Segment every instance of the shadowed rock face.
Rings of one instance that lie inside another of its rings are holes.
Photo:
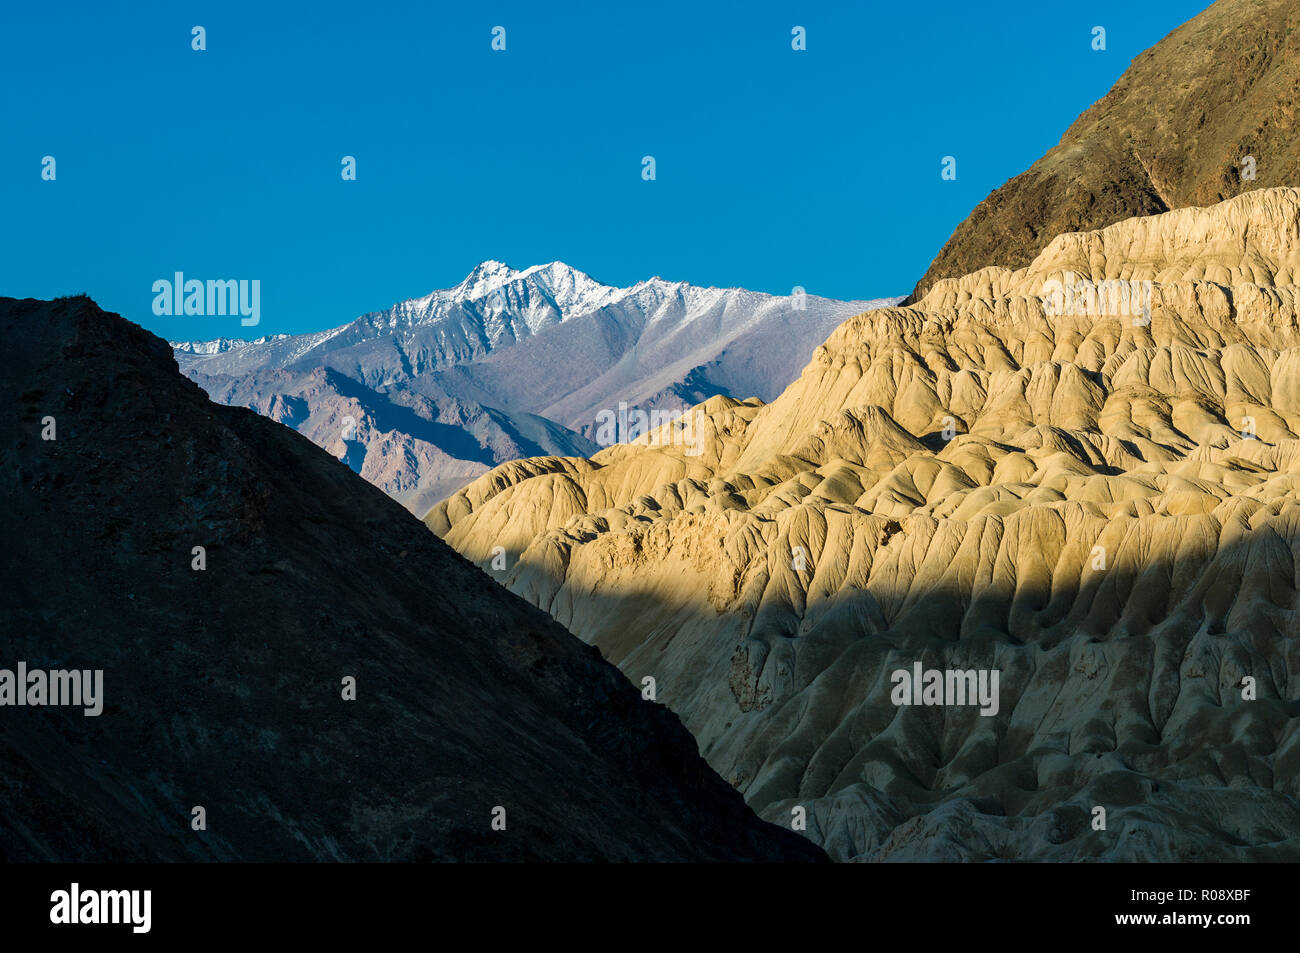
[[[645,702],[620,673],[541,612],[490,583],[391,500],[305,438],[248,410],[215,405],[179,374],[167,344],[83,298],[46,302],[0,298],[0,330],[8,346],[0,399],[7,407],[0,446],[6,531],[0,555],[0,668],[103,669],[103,713],[87,718],[80,708],[0,707],[0,858],[7,860],[817,860],[825,857],[802,837],[760,821],[698,755],[694,741],[667,708]],[[191,830],[192,807],[206,808],[207,831]],[[506,808],[507,830],[489,829],[494,806]],[[356,678],[356,701],[342,700],[342,680]],[[196,545],[206,548],[206,570],[192,569]],[[56,440],[42,440],[45,417],[55,418]]]
[[[806,806],[810,835],[839,860],[1300,860],[1300,190],[1272,188],[1216,205],[1129,220],[1096,232],[1059,235],[1027,269],[990,268],[938,284],[916,305],[858,315],[837,328],[795,383],[770,405],[712,398],[690,443],[670,429],[588,459],[521,460],[494,470],[428,513],[427,525],[489,571],[493,545],[510,554],[502,582],[599,647],[634,680],[651,674],[712,765],[769,820]],[[920,664],[923,670],[999,672],[998,706],[986,716],[974,704],[896,705],[894,674]]]
[[[938,279],[959,277],[989,265],[1024,268],[1059,234],[1100,228],[1131,217],[1214,203],[1252,189],[1300,184],[1300,8],[1294,0],[1220,0],[1137,58],[1112,91],[1076,120],[1056,147],[981,203],[954,233],[915,288],[912,301],[925,294]],[[1243,160],[1254,158],[1253,180],[1244,177]]]

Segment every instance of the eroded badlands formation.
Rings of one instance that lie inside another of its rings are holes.
[[[936,283],[918,303],[850,318],[815,353],[801,377],[770,405],[715,398],[703,404],[699,433],[665,430],[588,459],[543,457],[501,465],[433,509],[426,524],[481,567],[599,648],[639,686],[646,676],[696,736],[707,759],[764,818],[789,826],[793,807],[807,808],[808,835],[838,859],[1300,859],[1300,670],[1297,554],[1300,550],[1300,291],[1300,191],[1275,189],[1057,238],[1023,270],[992,267]],[[998,713],[981,716],[978,706],[894,705],[892,672],[923,668],[999,671]],[[1065,286],[1133,289],[1131,297],[1073,295],[1068,307],[1050,291]]]

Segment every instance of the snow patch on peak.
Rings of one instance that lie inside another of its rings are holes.
[[[448,297],[463,300],[476,300],[486,296],[494,290],[518,277],[522,273],[499,261],[488,259],[475,266],[460,284],[446,292]],[[440,292],[435,292],[430,298],[437,296]]]

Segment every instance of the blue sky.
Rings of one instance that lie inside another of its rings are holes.
[[[986,3],[658,2],[651,4],[336,2],[8,3],[0,15],[0,295],[45,297],[81,291],[169,339],[313,331],[459,281],[480,259],[497,258],[518,268],[559,258],[612,285],[656,276],[702,284],[858,299],[907,293],[955,227],[979,201],[1054,145],[1079,113],[1106,93],[1135,55],[1208,6],[1208,0],[1094,0],[1074,5],[1008,0]],[[261,280],[261,324],[243,329],[237,317],[154,316],[152,282],[180,270],[188,277]],[[806,27],[807,51],[791,50],[791,29]],[[206,52],[190,49],[194,25],[206,28]],[[957,181],[942,181],[941,160],[957,158]],[[506,27],[506,51],[491,50],[492,27]],[[1092,28],[1107,28],[1107,51],[1092,50]],[[356,181],[340,178],[345,154],[357,159]],[[41,162],[53,155],[57,179],[42,181]],[[641,178],[645,155],[655,156],[656,180]]]

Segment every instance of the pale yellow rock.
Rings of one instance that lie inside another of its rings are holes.
[[[1027,269],[990,269],[938,283],[915,306],[874,311],[845,321],[815,353],[800,378],[770,405],[715,398],[701,406],[693,435],[667,428],[587,461],[547,458],[499,466],[429,512],[427,525],[486,571],[496,546],[510,554],[496,578],[599,647],[637,683],[647,676],[696,736],[707,759],[768,819],[785,823],[795,803],[809,807],[810,835],[838,858],[1225,859],[1300,857],[1300,595],[1300,191],[1270,188],[1205,209],[1191,208],[1056,238]],[[999,670],[1000,710],[987,718],[972,707],[896,706],[891,700],[891,673],[923,667]],[[1110,811],[1110,835],[1089,825],[1097,804]],[[1142,826],[1142,838],[1117,839],[1125,817]],[[1068,308],[1057,291],[1068,281],[1083,289]],[[1241,698],[1244,677],[1256,679],[1257,699]]]

